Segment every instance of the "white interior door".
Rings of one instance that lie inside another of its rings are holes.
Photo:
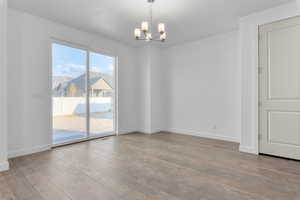
[[[260,153],[268,154],[296,159],[300,159],[300,17],[289,19],[261,26],[259,31],[260,37],[260,41],[259,45],[260,51],[259,86],[260,90],[259,94],[260,132]]]

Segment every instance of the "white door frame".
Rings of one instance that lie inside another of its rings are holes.
[[[300,2],[294,2],[287,4],[281,6],[247,16],[240,19],[239,32],[239,65],[242,69],[242,123],[241,136],[240,151],[255,154],[259,154],[259,141],[258,137],[259,127],[259,109],[258,104],[259,100],[258,95],[259,88],[258,79],[259,62],[258,58],[259,30],[259,26],[265,24],[293,17],[300,15]]]
[[[52,37],[50,39],[48,47],[49,47],[50,54],[49,75],[49,90],[52,90],[52,53],[52,44],[56,43],[62,45],[86,51],[87,55],[86,59],[87,71],[88,73],[90,67],[89,58],[90,52],[98,53],[102,55],[106,55],[114,58],[114,70],[113,74],[114,78],[113,107],[113,133],[110,135],[119,135],[118,124],[118,56],[114,55],[108,51],[98,48],[90,48],[89,46],[83,45],[68,41],[59,39]],[[100,136],[90,137],[89,128],[90,125],[89,120],[89,97],[88,84],[87,86],[89,76],[87,73],[86,81],[87,93],[86,97],[87,105],[86,129],[87,137],[82,139],[79,139],[75,141],[61,143],[59,144],[53,144],[52,138],[53,132],[53,105],[52,92],[50,92],[51,103],[50,108],[50,125],[49,138],[51,146],[53,147],[65,145],[89,140],[104,137]]]

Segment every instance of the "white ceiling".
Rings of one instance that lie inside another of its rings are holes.
[[[118,40],[134,46],[138,46],[145,43],[139,41],[135,41],[133,35],[133,29],[140,24],[142,20],[148,19],[149,5],[146,0],[9,0],[9,7],[15,8],[36,15],[87,31],[104,35],[112,39]],[[167,28],[168,38],[166,45],[170,45],[198,39],[210,35],[232,30],[238,27],[238,18],[249,14],[258,11],[292,1],[294,0],[156,0],[153,6],[154,26],[159,22],[164,22]]]

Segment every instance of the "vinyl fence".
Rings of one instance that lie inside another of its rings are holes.
[[[54,97],[53,100],[53,116],[67,115],[80,114],[86,113],[86,98],[84,97]],[[112,110],[112,98],[110,97],[91,97],[90,100],[90,111],[91,113],[95,112],[99,113],[100,112],[108,112]]]

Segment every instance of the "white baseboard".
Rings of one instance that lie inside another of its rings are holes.
[[[254,154],[258,155],[258,151],[254,148],[252,147],[244,146],[240,145],[239,150],[241,152]]]
[[[145,134],[155,134],[161,132],[161,129],[155,129],[147,130],[149,129],[145,130],[147,129],[141,129],[136,132],[139,132]]]
[[[139,131],[140,133],[152,135],[152,134],[156,134],[162,132],[160,130],[158,131]]]
[[[35,153],[46,151],[50,150],[52,145],[50,144],[46,144],[48,145],[43,145],[30,148],[21,149],[21,150],[10,151],[8,154],[8,158],[13,158],[21,156],[23,156]]]
[[[136,133],[140,132],[136,130],[119,130],[117,133],[117,135],[123,135],[135,133]]]
[[[124,132],[120,132],[117,134],[122,135],[131,134],[134,133],[147,134],[151,135],[149,134],[155,134],[161,132],[159,131],[154,131],[156,132],[153,131],[151,132],[143,130],[140,130],[136,131]]]
[[[125,135],[135,133],[137,133],[137,131],[130,131],[126,132],[118,132],[117,136],[118,135]]]
[[[176,133],[186,135],[196,136],[205,138],[221,140],[233,142],[239,143],[240,142],[238,138],[227,136],[226,136],[219,134],[208,132],[193,131],[189,130],[177,129],[171,128],[167,130],[167,132]]]
[[[4,162],[0,162],[0,172],[6,171],[9,170],[9,162],[7,161],[2,161]]]

